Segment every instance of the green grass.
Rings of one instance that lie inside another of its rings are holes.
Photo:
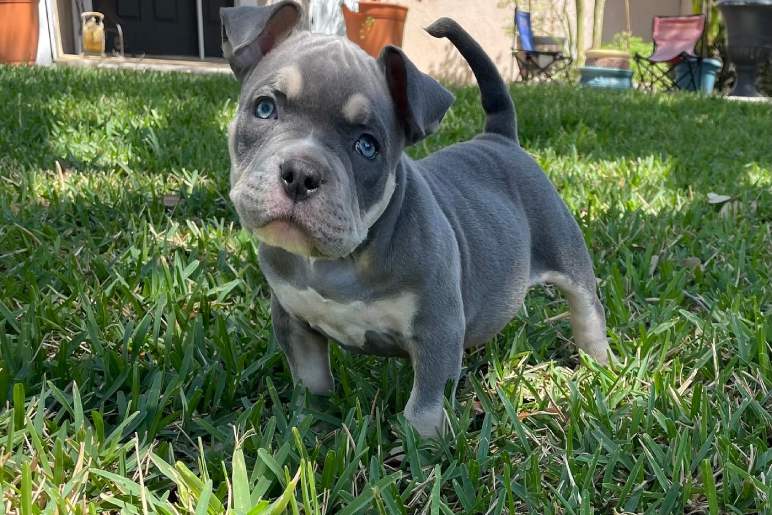
[[[523,146],[542,164],[582,226],[593,255],[613,348],[624,364],[607,371],[580,357],[571,343],[564,303],[552,288],[533,290],[518,318],[484,348],[468,353],[455,407],[448,406],[449,433],[438,441],[419,439],[399,415],[409,393],[412,375],[408,363],[332,352],[337,394],[327,401],[294,393],[286,364],[271,337],[267,288],[256,263],[256,244],[241,231],[227,197],[228,158],[224,128],[235,107],[237,84],[227,77],[0,67],[0,511],[27,513],[199,513],[280,511],[282,502],[293,513],[580,513],[772,513],[772,369],[770,365],[772,216],[772,108],[687,95],[653,96],[549,86],[513,86]],[[476,89],[462,89],[440,132],[411,151],[417,157],[478,132],[482,122]],[[708,203],[709,191],[732,197],[724,204]]]

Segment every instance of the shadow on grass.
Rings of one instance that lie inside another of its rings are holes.
[[[764,135],[772,133],[772,106],[728,101],[721,98],[709,98],[687,93],[649,95],[635,91],[626,92],[604,91],[552,84],[535,86],[513,84],[511,90],[517,112],[520,139],[524,149],[540,157],[544,155],[568,158],[590,166],[625,161],[632,166],[649,159],[666,162],[670,172],[661,187],[676,190],[690,189],[705,194],[717,183],[740,183],[751,186],[756,182],[746,176],[754,166],[768,170],[772,168],[772,148]],[[476,87],[456,90],[457,100],[443,123],[441,132],[410,152],[418,158],[455,141],[471,138],[481,130],[483,119]]]
[[[80,69],[74,68],[35,68],[2,66],[0,70],[0,119],[5,120],[0,129],[0,155],[17,167],[28,170],[53,170],[57,161],[75,171],[113,171],[121,168],[149,173],[160,173],[179,168],[228,171],[225,126],[237,99],[238,85],[232,78],[219,76],[195,76],[191,74]]]
[[[27,170],[54,170],[56,161],[73,171],[136,171],[146,174],[164,174],[172,170],[201,170],[227,175],[228,163],[225,127],[237,99],[238,85],[231,77],[60,68],[54,69],[1,67],[0,78],[0,118],[6,121],[0,129],[0,154],[10,166]],[[740,103],[688,94],[648,95],[637,92],[599,91],[559,85],[524,86],[516,83],[511,89],[518,112],[519,130],[523,147],[532,153],[571,159],[590,164],[628,162],[630,167],[649,158],[666,162],[670,172],[663,179],[662,188],[707,193],[717,181],[752,187],[754,180],[747,177],[750,168],[772,168],[772,149],[764,143],[763,134],[772,134],[772,106]],[[409,152],[418,157],[453,142],[473,137],[483,124],[478,91],[475,87],[456,89],[457,99],[439,134]]]
[[[638,92],[622,93],[612,92],[605,95],[580,90],[575,100],[578,104],[569,108],[557,105],[558,99],[543,98],[534,118],[530,117],[523,122],[524,145],[538,151],[550,149],[559,154],[570,155],[578,154],[579,158],[594,161],[619,161],[624,159],[638,162],[649,157],[666,160],[671,163],[672,170],[664,187],[679,189],[690,188],[703,194],[710,190],[711,185],[726,181],[745,181],[748,169],[754,165],[768,169],[772,168],[772,148],[762,134],[772,134],[772,106],[737,103],[717,98],[705,99],[692,94],[680,94],[649,96]],[[544,131],[557,127],[557,134]]]

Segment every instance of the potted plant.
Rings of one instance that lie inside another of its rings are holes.
[[[593,48],[587,51],[585,57],[585,66],[580,68],[580,83],[587,86],[617,89],[632,89],[632,79],[633,73],[630,69],[630,60],[629,43],[631,31],[630,26],[629,0],[625,0],[626,27],[625,38],[625,50],[604,49],[600,48],[602,39],[603,11],[605,4],[605,0],[596,0],[593,23]]]
[[[391,45],[401,46],[403,37],[405,20],[407,15],[408,8],[397,4],[379,1],[358,1],[358,12],[351,11],[346,5],[342,6],[343,14],[348,38],[356,43],[373,57],[377,57],[384,46]]]
[[[10,63],[17,64],[34,62],[36,58],[39,32],[38,7],[38,0],[0,0],[0,63]]]
[[[629,4],[626,4],[626,32],[624,32],[626,50],[602,48],[602,33],[604,12],[606,0],[595,0],[593,23],[593,44],[591,49],[586,52],[585,65],[608,68],[630,69],[629,36],[630,38]]]

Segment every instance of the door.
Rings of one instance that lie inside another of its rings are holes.
[[[208,57],[222,57],[222,46],[221,21],[219,12],[221,7],[231,7],[235,4],[233,0],[203,0],[202,7],[203,11],[205,54]]]
[[[120,23],[124,35],[126,56],[137,55],[198,56],[198,31],[195,0],[94,0],[94,9],[104,13],[108,30],[113,29],[116,23]],[[220,48],[220,33],[219,8],[223,6],[233,6],[233,0],[202,0],[202,13],[204,28],[205,56],[218,57],[222,55]],[[110,42],[114,40],[114,34],[111,34]],[[114,49],[114,44],[109,46]]]

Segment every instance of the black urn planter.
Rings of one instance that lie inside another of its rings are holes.
[[[755,86],[758,71],[763,63],[772,60],[772,0],[720,0],[716,3],[725,21],[727,33],[727,52],[730,61],[734,63],[737,75],[736,82],[730,95],[752,97],[762,96]]]

